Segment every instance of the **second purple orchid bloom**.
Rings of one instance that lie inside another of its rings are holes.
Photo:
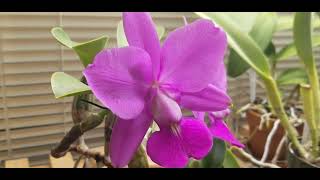
[[[129,47],[108,49],[99,53],[94,60],[83,72],[95,96],[118,117],[112,132],[110,146],[110,157],[114,167],[123,167],[127,165],[140,144],[153,120],[158,124],[160,131],[153,133],[147,143],[147,153],[154,162],[164,167],[186,167],[189,158],[201,159],[206,156],[212,147],[212,137],[220,138],[240,147],[244,146],[235,139],[221,118],[214,119],[209,129],[202,119],[204,111],[210,113],[227,110],[231,102],[226,92],[226,75],[223,60],[227,45],[226,33],[208,20],[197,20],[190,24],[175,30],[168,35],[161,47],[155,26],[149,13],[123,13],[123,22],[125,32]],[[180,107],[186,108],[195,112],[195,117],[183,117]]]

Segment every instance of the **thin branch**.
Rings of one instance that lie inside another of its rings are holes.
[[[110,168],[113,168],[113,165],[112,167],[111,162],[105,160],[107,159],[104,158],[104,154],[99,153],[101,152],[94,151],[87,149],[89,150],[82,149],[81,147],[72,145],[69,150],[70,151],[72,151],[80,154],[86,157],[95,159],[97,163],[100,162],[101,162],[106,166]]]
[[[84,156],[82,155],[80,155],[76,161],[73,168],[77,168],[80,162]]]
[[[247,153],[242,149],[235,147],[233,147],[231,148],[237,150],[240,154],[249,160],[254,164],[260,167],[273,168],[280,168],[279,166],[269,163],[265,163],[260,161],[256,159],[251,155]]]
[[[105,141],[104,148],[105,158],[108,158],[109,154],[109,145],[111,137],[112,129],[114,124],[116,120],[116,116],[112,113],[111,113],[106,117],[105,121],[104,134]]]
[[[71,144],[73,144],[79,137],[83,135],[83,133],[92,129],[93,129],[98,126],[102,123],[105,115],[107,115],[108,111],[104,110],[103,110],[98,113],[93,113],[89,116],[87,120],[79,123],[72,127],[70,131],[66,134],[60,143],[53,149],[52,148],[51,154],[53,157],[58,158],[64,156],[68,150]]]

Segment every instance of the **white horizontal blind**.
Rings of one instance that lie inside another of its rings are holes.
[[[68,98],[60,100],[55,99],[51,91],[50,80],[51,74],[56,71],[63,71],[76,77],[81,78],[82,66],[73,51],[59,45],[50,33],[51,28],[57,26],[63,27],[68,34],[76,41],[84,41],[92,39],[102,35],[106,35],[110,37],[108,47],[115,47],[116,43],[116,28],[118,23],[121,18],[121,13],[107,12],[109,13],[57,13],[32,13],[0,13],[0,95],[1,99],[0,108],[0,159],[8,159],[22,157],[29,157],[49,154],[50,150],[63,136],[72,126],[71,109],[71,104],[72,98]],[[186,16],[189,22],[194,20],[198,17],[191,13],[160,12],[152,13],[153,18],[156,23],[165,27],[166,32],[171,31],[177,27],[183,25],[182,15]],[[249,101],[249,86],[248,75],[245,74],[236,79],[229,79],[229,93],[233,100],[235,105],[239,106]],[[101,127],[91,131],[86,135],[87,141],[92,146],[103,145],[103,132]],[[289,39],[287,32],[277,34],[275,40],[278,47],[283,45],[283,39]],[[286,61],[287,66],[295,66],[298,64],[294,61]],[[261,94],[261,88],[258,88],[258,94]]]

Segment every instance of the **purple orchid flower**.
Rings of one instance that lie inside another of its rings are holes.
[[[153,118],[160,127],[160,131],[153,134],[148,141],[148,153],[151,158],[166,167],[181,167],[188,157],[202,158],[213,145],[208,140],[210,133],[203,122],[188,118],[183,118],[179,104],[184,106],[194,111],[220,111],[225,109],[229,106],[231,101],[228,95],[216,86],[220,76],[218,67],[222,64],[227,44],[225,33],[208,20],[198,20],[186,26],[177,29],[169,34],[161,47],[151,16],[147,13],[123,13],[123,23],[126,36],[129,46],[122,48],[114,48],[100,52],[89,66],[85,69],[83,73],[95,96],[118,117],[112,132],[110,146],[110,157],[114,167],[126,166],[143,139]],[[174,158],[170,152],[176,153]]]
[[[244,148],[244,146],[231,132],[226,124],[223,119],[224,118],[230,114],[230,110],[228,108],[226,109],[221,111],[213,112],[208,112],[207,111],[210,122],[209,128],[213,138],[216,138],[221,139],[229,143],[234,146],[241,147],[239,148]],[[227,78],[226,71],[224,67],[224,66],[223,62],[218,68],[220,76],[219,75],[220,79],[216,79],[215,82],[216,87],[223,91],[223,92],[227,93]],[[205,116],[205,112],[192,111],[195,117],[195,118],[200,119],[204,121]]]
[[[226,110],[215,112],[209,112],[208,115],[210,121],[209,125],[209,129],[213,138],[217,138],[225,141],[229,143],[234,146],[236,146],[240,148],[244,148],[244,145],[238,140],[237,139],[229,129],[225,122],[224,122],[223,118],[229,115],[230,111],[231,110],[227,109]],[[205,116],[205,112],[194,112],[194,114],[195,118],[199,119],[203,121],[204,121]]]

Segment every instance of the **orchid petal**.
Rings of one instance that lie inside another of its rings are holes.
[[[214,78],[213,77],[219,78],[221,75],[217,73],[217,69],[223,60],[227,44],[226,34],[219,28],[215,27],[212,21],[202,19],[177,29],[169,34],[163,45],[161,52],[161,70],[159,79],[160,83],[173,85],[180,90],[186,92],[196,92],[205,88],[208,84],[213,82]]]
[[[160,67],[160,43],[156,28],[149,13],[143,12],[125,12],[127,13],[123,13],[123,21],[124,29],[126,36],[128,42],[130,46],[134,46],[137,47],[144,49],[150,56],[152,64],[154,78],[156,78],[158,75]]]
[[[118,117],[125,119],[131,119],[140,114],[144,107],[145,102],[144,98],[148,92],[148,88],[147,84],[150,84],[152,80],[151,71],[151,64],[149,55],[142,49],[134,47],[127,47],[123,48],[116,48],[100,52],[95,58],[93,64],[91,64],[85,69],[83,73],[88,83],[94,94],[100,101],[103,105],[111,109]]]
[[[204,89],[198,92],[193,93],[189,93],[181,92],[180,96],[176,96],[175,98],[179,105],[180,105],[185,108],[189,109],[193,111],[204,111],[202,112],[209,111],[207,112],[216,111],[220,111],[226,109],[230,106],[231,102],[231,100],[229,96],[224,92],[216,87],[210,84]]]
[[[152,119],[151,115],[145,110],[137,117],[129,121],[118,118],[113,127],[110,143],[110,156],[112,163],[113,167],[122,167],[127,166],[137,149],[141,143],[150,125],[151,125]]]
[[[196,120],[197,119],[204,121],[205,116],[205,112],[193,111],[192,112],[194,116]]]
[[[186,166],[188,162],[188,156],[184,151],[180,141],[178,137],[173,134],[170,128],[162,128],[161,130],[156,132],[151,135],[147,142],[147,147],[146,145],[147,152],[151,160],[161,166],[171,168],[182,168]]]
[[[185,118],[181,120],[180,127],[181,129],[180,134],[183,140],[183,145],[189,156],[199,160],[206,156],[208,154],[212,147],[212,138],[211,134],[204,121],[201,121],[197,119],[187,118]]]
[[[207,155],[212,147],[212,138],[210,133],[205,123],[202,121],[190,118],[182,118],[179,124],[174,125],[177,130],[173,131],[172,126],[161,128],[160,127],[160,131],[153,133],[149,139],[147,143],[147,152],[151,159],[155,162],[162,166],[167,167],[186,167],[189,157],[192,157],[196,159],[200,159]]]
[[[210,83],[220,89],[224,92],[227,92],[227,77],[225,65],[223,61],[216,67],[216,71],[215,74],[218,74],[213,76],[213,81]]]
[[[209,117],[211,121],[211,124],[209,128],[213,137],[216,138],[218,138],[228,142],[231,144],[240,148],[244,148],[244,145],[238,140],[236,138],[229,129],[228,127],[223,120],[224,119],[219,118],[215,118],[210,114],[209,113]]]

